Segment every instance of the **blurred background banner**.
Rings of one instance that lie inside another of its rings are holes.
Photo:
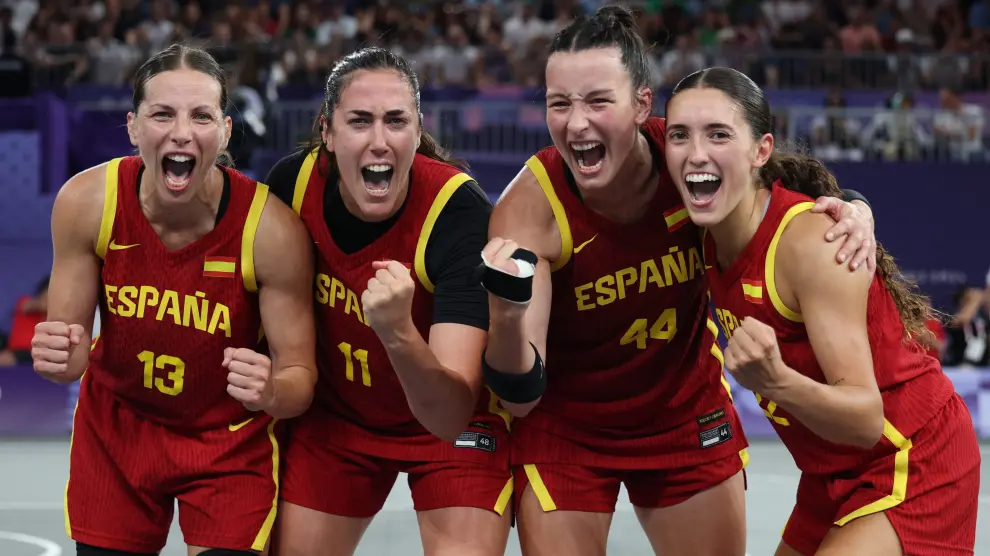
[[[471,166],[471,172],[494,200],[532,154],[551,143],[545,124],[544,71],[548,41],[577,15],[591,13],[605,2],[594,0],[376,0],[0,0],[0,435],[67,435],[76,386],[58,386],[38,379],[28,364],[33,325],[44,318],[51,257],[50,220],[52,201],[64,182],[78,171],[133,152],[125,130],[126,114],[132,107],[131,74],[149,55],[176,41],[207,48],[226,68],[234,132],[230,146],[237,168],[261,180],[278,160],[307,140],[322,101],[324,78],[334,62],[360,46],[378,44],[407,57],[420,77],[424,126]],[[990,163],[985,116],[990,107],[990,0],[638,0],[624,3],[634,8],[642,37],[652,47],[649,59],[655,114],[662,115],[669,90],[685,75],[708,66],[729,66],[744,72],[763,88],[774,112],[777,143],[801,147],[826,162],[843,186],[867,195],[875,213],[877,237],[942,314],[928,323],[941,342],[932,353],[941,359],[970,408],[984,438],[990,437],[989,252],[984,217],[990,206]],[[769,435],[769,424],[747,391],[735,397],[750,435]]]

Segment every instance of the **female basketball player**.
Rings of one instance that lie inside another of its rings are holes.
[[[266,181],[303,216],[318,250],[316,285],[320,378],[313,408],[294,425],[286,460],[282,507],[276,542],[279,556],[345,555],[353,553],[371,520],[382,507],[400,471],[407,473],[426,554],[503,555],[508,535],[512,484],[507,449],[508,416],[482,384],[480,361],[488,324],[487,296],[474,277],[487,236],[491,203],[473,179],[456,167],[422,126],[417,78],[406,61],[384,49],[368,47],[338,61],[329,76],[314,145],[277,163]]]
[[[839,194],[834,178],[818,160],[775,151],[769,107],[760,89],[746,76],[732,69],[714,68],[692,74],[678,84],[667,104],[666,162],[694,223],[708,229],[706,247],[713,304],[729,338],[724,365],[743,386],[753,391],[802,471],[794,508],[777,555],[973,555],[979,490],[980,456],[971,417],[950,381],[917,341],[928,334],[924,324],[929,312],[926,300],[912,290],[883,248],[878,246],[877,275],[844,272],[833,265],[834,248],[816,240],[832,224],[825,216],[809,213],[814,196]]]
[[[743,555],[745,546],[743,467],[746,463],[746,443],[723,378],[716,323],[709,319],[699,230],[691,224],[664,164],[664,120],[650,117],[652,101],[645,50],[628,11],[614,6],[602,8],[596,16],[575,21],[554,38],[547,68],[547,122],[555,145],[531,158],[495,208],[490,229],[491,240],[483,255],[489,267],[482,280],[490,291],[491,329],[484,364],[487,383],[519,415],[529,414],[514,425],[512,439],[521,544],[526,555],[604,555],[606,540],[620,485],[624,483],[655,552],[666,555],[719,556]],[[858,235],[870,230],[849,216],[842,225]],[[512,257],[519,244],[531,252]],[[533,253],[532,264],[516,263]]]
[[[315,336],[311,296],[312,263],[306,228],[285,204],[268,197],[268,188],[218,163],[230,136],[231,120],[222,113],[228,99],[222,68],[204,51],[174,45],[150,58],[135,74],[133,112],[128,115],[127,130],[140,155],[111,161],[73,176],[59,192],[52,215],[54,258],[49,295],[48,322],[37,325],[32,354],[37,372],[63,384],[83,377],[73,424],[66,512],[67,533],[77,544],[77,554],[91,556],[127,553],[156,553],[164,547],[177,498],[180,524],[191,555],[247,555],[265,551],[277,507],[278,453],[275,420],[300,415],[311,402],[316,375]],[[102,332],[90,351],[90,326],[99,303]],[[262,325],[272,359],[258,352]]]

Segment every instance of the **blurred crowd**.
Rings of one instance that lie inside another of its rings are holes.
[[[148,54],[176,41],[203,41],[225,62],[236,68],[239,80],[261,90],[293,83],[319,83],[333,61],[359,45],[378,44],[397,50],[415,62],[425,84],[477,86],[511,84],[540,86],[545,46],[555,32],[575,16],[594,11],[603,1],[591,0],[0,0],[0,47],[3,57],[23,59],[31,68],[37,87],[59,87],[81,82],[121,84]],[[708,65],[729,65],[745,71],[763,85],[780,87],[837,86],[848,88],[894,87],[904,90],[943,88],[987,91],[990,56],[990,0],[641,0],[624,3],[636,10],[643,38],[653,47],[654,86],[670,86],[689,72]]]

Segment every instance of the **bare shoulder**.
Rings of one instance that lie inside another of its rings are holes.
[[[256,263],[261,273],[271,272],[281,268],[288,270],[297,270],[294,265],[303,264],[311,250],[311,240],[304,224],[297,214],[275,195],[270,192],[259,221],[255,242]]]
[[[70,233],[78,237],[85,237],[95,242],[99,234],[103,217],[106,194],[106,180],[109,163],[103,163],[80,172],[69,179],[59,191],[54,202],[52,217],[53,229]]]
[[[553,260],[559,257],[561,248],[560,234],[556,224],[552,208],[536,176],[526,165],[521,170],[503,192],[495,206],[489,222],[489,238],[498,237],[513,240],[547,260]]]
[[[862,281],[868,284],[871,275],[866,272],[851,272],[846,264],[839,263],[836,259],[842,241],[828,242],[825,239],[826,232],[836,223],[828,214],[805,211],[794,216],[779,238],[776,251],[777,267],[782,272],[794,289],[800,289],[801,284],[810,286],[827,281],[844,280],[849,279]]]

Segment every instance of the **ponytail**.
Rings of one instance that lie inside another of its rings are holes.
[[[759,177],[762,186],[769,188],[778,179],[784,188],[804,194],[814,199],[824,196],[844,198],[834,176],[821,161],[801,153],[782,153],[774,151],[767,163],[761,168]],[[896,305],[901,319],[910,338],[927,347],[934,347],[936,338],[926,326],[926,322],[934,316],[927,297],[921,294],[915,282],[904,276],[891,255],[877,241],[877,251],[876,260],[877,270]]]
[[[220,152],[216,160],[217,165],[218,164],[232,169],[236,168],[233,157],[229,152],[229,151],[225,149]]]

